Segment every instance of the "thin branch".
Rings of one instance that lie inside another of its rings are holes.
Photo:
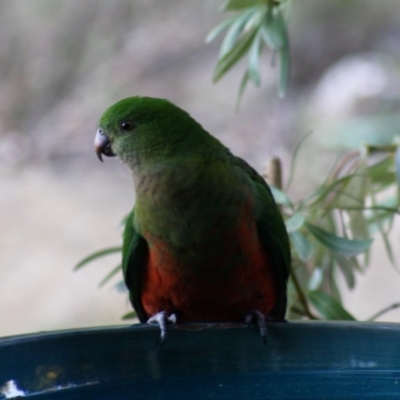
[[[290,187],[294,177],[294,172],[296,164],[298,153],[305,140],[314,132],[310,131],[304,136],[301,139],[297,145],[293,153],[293,154],[290,167],[290,171],[289,176],[285,189],[286,193],[288,191]]]
[[[394,310],[398,308],[400,308],[400,303],[395,303],[388,306],[374,314],[373,316],[368,319],[368,321],[372,321],[376,319],[382,315],[390,311]]]
[[[309,318],[313,320],[317,320],[318,319],[310,310],[308,306],[307,299],[304,293],[298,280],[296,275],[292,269],[290,273],[292,279],[299,298],[300,303],[303,307],[305,315]]]
[[[358,151],[352,151],[344,156],[338,163],[330,174],[330,180],[333,181],[338,178],[343,169],[352,161],[360,156],[360,152]],[[355,160],[351,166],[349,167],[349,171],[346,173],[349,174],[353,171],[357,164],[358,160]]]

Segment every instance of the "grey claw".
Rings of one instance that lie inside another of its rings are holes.
[[[174,325],[176,324],[177,320],[177,316],[173,313],[169,315],[164,311],[161,311],[156,314],[148,319],[147,323],[153,324],[157,324],[159,326],[160,330],[160,346],[164,344],[167,336],[167,324],[170,323]]]
[[[266,324],[265,317],[260,311],[256,310],[251,310],[245,317],[245,322],[248,326],[253,322],[255,322],[259,328],[260,333],[262,341],[265,345],[266,342],[267,330]]]
[[[171,323],[172,325],[176,325],[177,321],[177,317],[175,313],[172,313],[172,314],[168,316],[167,321]]]

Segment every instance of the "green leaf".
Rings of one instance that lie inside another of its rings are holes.
[[[267,11],[266,15],[260,28],[262,37],[265,43],[268,48],[275,52],[279,51],[288,45],[288,39],[287,34],[286,27],[282,13],[279,8],[275,7],[269,7]]]
[[[388,238],[388,234],[385,231],[382,225],[383,221],[379,219],[379,215],[377,211],[373,211],[373,216],[375,217],[374,221],[378,229],[378,230],[381,234],[385,248],[387,254],[392,265],[393,266],[397,269],[397,268],[392,250],[390,242]],[[374,193],[371,193],[371,197],[373,206],[376,206],[377,202],[376,198]]]
[[[381,161],[369,167],[368,168],[368,174],[371,184],[377,185],[381,190],[386,187],[393,185],[396,181],[396,177],[395,164],[393,161],[393,157],[388,156]]]
[[[122,247],[110,247],[112,248],[107,248],[93,253],[86,257],[77,264],[74,268],[75,271],[79,269],[90,262],[91,262],[96,259],[110,254],[117,253],[122,251]]]
[[[249,50],[248,65],[248,76],[255,86],[260,87],[260,68],[261,42],[261,36],[258,31]]]
[[[237,43],[240,36],[247,22],[253,13],[257,12],[255,10],[251,10],[247,12],[236,17],[230,28],[228,30],[222,42],[220,49],[218,62],[222,60],[234,47]]]
[[[313,236],[323,245],[327,248],[333,252],[343,256],[356,256],[367,250],[373,241],[373,239],[357,240],[352,240],[337,236],[322,229],[310,223],[306,223],[305,225]]]
[[[305,220],[304,215],[299,212],[295,212],[286,222],[286,228],[288,232],[293,232],[298,230],[302,227],[305,222]]]
[[[353,289],[355,285],[355,276],[354,272],[355,266],[350,259],[345,257],[338,254],[335,254],[335,259],[337,264],[345,279],[347,286],[349,289]]]
[[[216,82],[243,57],[251,45],[252,42],[257,31],[253,30],[247,32],[239,39],[234,47],[223,57],[219,60],[216,67],[214,71],[213,82]]]
[[[292,207],[292,204],[290,199],[283,191],[279,189],[274,186],[271,185],[269,186],[275,201],[278,204],[287,206]]]
[[[244,92],[245,88],[246,87],[249,80],[249,74],[247,69],[243,77],[242,78],[239,88],[238,94],[236,102],[236,111],[240,110],[239,109],[240,102]]]
[[[314,248],[310,241],[300,232],[298,231],[294,231],[296,232],[290,232],[289,234],[292,240],[293,245],[296,252],[299,257],[302,261],[307,261],[311,258]]]
[[[285,96],[290,76],[290,59],[289,46],[282,48],[283,49],[279,52],[280,68],[278,84],[278,95],[281,99]]]
[[[323,280],[324,276],[321,268],[316,267],[313,271],[310,278],[308,283],[308,287],[309,291],[316,290],[319,288]]]
[[[99,284],[99,286],[100,288],[104,286],[107,282],[119,272],[122,268],[121,264],[119,264],[108,273],[102,280]]]
[[[398,145],[396,150],[395,153],[395,168],[396,174],[397,184],[400,185],[400,145]]]
[[[335,201],[334,206],[338,208],[345,208],[355,206],[363,207],[364,205],[368,190],[368,175],[366,163],[366,158],[361,158],[357,167],[351,175],[349,175],[349,179],[345,182],[340,192],[340,193]]]
[[[265,0],[228,0],[227,2],[223,4],[222,9],[224,11],[240,10],[246,8],[257,6],[265,5]]]
[[[369,181],[367,167],[367,161],[364,156],[360,158],[357,167],[351,175],[351,177],[344,185],[332,206],[343,210],[347,210],[349,218],[349,224],[352,235],[355,238],[366,239],[369,235],[368,225],[363,210],[365,207],[365,202],[368,192]]]
[[[310,131],[300,139],[300,140],[297,144],[293,152],[293,155],[291,159],[290,166],[290,170],[289,175],[286,186],[286,190],[287,192],[293,180],[295,172],[297,160],[299,152],[305,141],[305,140],[314,132]]]
[[[331,183],[325,183],[319,187],[314,191],[310,194],[306,196],[301,200],[300,204],[303,205],[309,202],[311,203],[307,206],[310,208],[314,207],[321,208],[321,203],[325,203],[328,197],[336,193],[340,193],[340,190],[352,177],[347,175]]]
[[[267,11],[267,7],[257,7],[253,9],[254,11],[250,16],[247,21],[244,27],[244,31],[248,31],[252,29],[256,29],[259,31],[260,26],[265,17]]]
[[[340,289],[339,291],[338,283],[336,278],[337,276],[335,273],[334,269],[331,265],[328,269],[326,276],[325,274],[325,279],[322,284],[321,286],[321,290],[322,290],[335,300],[341,304],[342,303]],[[332,264],[334,264],[334,260],[332,256],[331,258]]]
[[[377,319],[377,318],[390,311],[400,308],[400,303],[394,303],[382,309],[374,314],[374,315],[367,319],[369,321],[373,321]]]
[[[239,17],[235,16],[225,20],[219,24],[210,31],[206,37],[205,41],[206,43],[210,43],[234,22],[234,21]]]
[[[323,292],[318,290],[308,291],[308,298],[311,303],[320,314],[325,318],[329,320],[355,320],[355,318],[337,301],[333,298],[327,294]]]
[[[135,311],[130,311],[132,312],[129,312],[122,316],[122,319],[125,320],[132,319],[137,317],[137,315]]]
[[[129,291],[129,290],[126,285],[124,281],[125,280],[121,280],[115,285],[115,289],[119,292],[122,293],[128,293]]]

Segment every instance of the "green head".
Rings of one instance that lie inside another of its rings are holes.
[[[201,126],[184,111],[166,100],[146,97],[137,96],[121,100],[105,111],[100,120],[95,140],[95,148],[98,156],[102,161],[102,155],[111,156],[117,156],[132,168],[136,165],[150,160],[159,161],[198,148],[197,144],[206,141],[205,137],[211,137]]]

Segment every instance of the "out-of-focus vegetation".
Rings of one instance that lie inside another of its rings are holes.
[[[247,54],[248,58],[248,64],[240,84],[238,99],[238,103],[247,85],[250,80],[257,88],[261,85],[260,60],[264,47],[271,50],[273,56],[278,55],[279,61],[279,75],[278,92],[281,98],[285,94],[290,72],[289,47],[289,42],[284,15],[284,7],[288,4],[287,0],[280,1],[272,0],[263,1],[255,0],[229,0],[224,3],[222,11],[235,11],[236,15],[224,21],[216,27],[208,34],[206,41],[209,42],[213,40],[224,31],[226,31],[220,50],[216,67],[214,71],[213,81],[216,82],[220,79]]]
[[[99,270],[88,268],[67,282],[70,265],[91,249],[118,243],[119,235],[114,228],[133,202],[129,178],[115,161],[99,166],[92,150],[93,133],[100,113],[119,98],[139,94],[167,98],[186,109],[213,134],[260,170],[268,158],[277,154],[283,161],[284,182],[288,181],[291,159],[299,139],[312,130],[296,158],[294,178],[287,193],[294,208],[282,207],[289,219],[296,209],[305,214],[305,220],[328,231],[328,227],[301,202],[320,185],[353,173],[352,167],[363,159],[369,169],[381,161],[375,151],[364,151],[335,176],[333,164],[347,154],[366,148],[363,143],[386,149],[394,149],[399,131],[399,105],[400,3],[396,0],[302,0],[288,2],[283,11],[290,41],[291,74],[285,99],[278,99],[277,90],[281,73],[279,55],[273,57],[274,46],[249,46],[238,61],[216,84],[212,85],[213,71],[218,63],[220,46],[225,40],[219,35],[209,44],[204,43],[208,33],[226,19],[240,17],[242,10],[216,11],[224,4],[245,5],[248,0],[228,2],[184,0],[118,0],[111,2],[94,0],[55,2],[51,0],[3,0],[0,4],[0,181],[2,188],[0,221],[8,228],[0,232],[3,307],[0,311],[7,322],[7,334],[22,331],[16,327],[25,322],[25,330],[94,324],[110,301],[106,300],[101,307],[87,298],[94,275],[104,276],[108,259],[99,260]],[[399,278],[395,275],[383,282],[374,282],[353,312],[351,303],[345,305],[356,318],[359,312],[368,317],[384,305],[399,301],[395,289],[374,292],[376,287],[393,288]],[[378,270],[382,280],[394,270],[388,257],[382,253],[378,265],[372,264],[367,271],[363,258],[359,256],[360,271],[353,268],[356,294],[365,281]],[[329,210],[334,215],[336,234],[353,239],[365,240],[342,227],[341,212],[347,225],[347,211]],[[321,278],[307,260],[306,274],[297,274],[305,293]],[[341,292],[348,282],[344,270],[335,262],[335,267],[322,267],[322,274],[334,274]],[[261,86],[248,85],[240,100],[240,113],[235,113],[235,101],[244,75],[251,67],[253,82]],[[385,175],[393,183],[395,165],[391,150],[386,154]],[[318,241],[305,224],[298,229],[318,250]],[[394,183],[385,190],[382,182],[378,203],[396,191]],[[369,229],[375,227],[370,218],[384,212],[376,209],[365,212]],[[379,230],[371,249],[372,255],[378,251],[381,234]],[[395,218],[389,241],[398,242]],[[67,321],[64,325],[46,325],[48,320]],[[335,293],[323,286],[322,291],[337,300]],[[372,196],[366,193],[366,206],[372,206]],[[281,2],[267,1],[276,11]],[[254,74],[255,61],[259,62],[259,75]],[[119,306],[114,306],[116,318],[121,314]],[[382,216],[383,230],[390,226]],[[257,33],[261,25],[249,25]],[[27,304],[34,310],[27,317]],[[82,280],[80,295],[76,280]],[[239,29],[237,39],[247,32]],[[252,1],[252,6],[261,5],[262,1]],[[103,290],[101,295],[107,299],[109,292]],[[346,191],[343,181],[337,188]],[[291,297],[298,296],[291,286]],[[386,317],[396,319],[397,312]],[[38,323],[31,323],[36,314]],[[313,314],[319,310],[311,305]]]

